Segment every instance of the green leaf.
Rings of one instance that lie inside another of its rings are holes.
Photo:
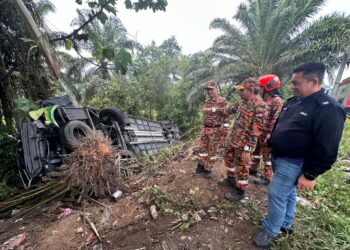
[[[126,8],[128,9],[132,9],[133,5],[131,1],[132,0],[125,0],[124,3]]]
[[[90,8],[94,8],[97,4],[97,2],[88,2],[88,5]]]
[[[105,24],[107,22],[108,18],[108,17],[103,11],[96,17],[102,22],[100,23]]]
[[[29,38],[24,37],[20,38],[23,42],[28,43],[35,43],[35,41],[34,40],[30,38]]]
[[[103,53],[104,48],[99,44],[98,45],[97,43],[96,48],[100,53]]]
[[[118,53],[114,58],[115,67],[117,72],[121,72],[122,74],[126,74],[128,65],[132,63],[132,59],[131,54],[124,49],[121,49]]]
[[[101,5],[105,5],[107,2],[107,0],[98,0],[98,3]]]
[[[182,223],[180,227],[180,229],[184,230],[189,228],[190,224],[191,223]]]
[[[112,13],[115,15],[116,15],[116,8],[113,6],[107,5],[105,8],[107,12]]]
[[[103,57],[108,58],[106,59],[112,60],[114,56],[114,50],[111,48],[104,48],[102,53]]]
[[[66,50],[71,50],[72,45],[72,41],[70,39],[66,39],[68,40],[65,40],[65,46]]]
[[[92,52],[92,56],[93,56],[95,60],[100,61],[101,59],[101,53],[97,50],[94,49]]]

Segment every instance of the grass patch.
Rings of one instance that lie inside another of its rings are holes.
[[[195,193],[191,190],[187,192],[183,191],[184,192],[174,194],[166,192],[156,185],[143,188],[138,194],[138,196],[143,198],[145,203],[149,206],[154,205],[161,211],[165,213],[174,215],[177,219],[173,226],[168,230],[174,230],[177,228],[184,230],[191,226],[193,224],[202,220],[201,216],[205,216],[200,206],[196,201],[195,197]]]

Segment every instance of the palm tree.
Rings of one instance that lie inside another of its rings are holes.
[[[38,16],[40,23],[44,23],[44,17],[48,15],[49,13],[53,13],[56,11],[56,7],[55,6],[51,1],[47,0],[40,0],[35,2],[36,8],[36,12],[34,13]]]
[[[205,99],[205,94],[204,83],[208,80],[217,78],[216,73],[216,68],[213,59],[208,51],[199,52],[190,56],[188,60],[189,60],[187,68],[184,73],[184,81],[189,83],[190,89],[186,97],[186,101],[188,105],[189,110],[196,108],[198,103],[202,103]]]
[[[28,39],[30,35],[21,16],[18,14],[11,1],[1,1],[0,22],[0,98],[2,113],[8,126],[12,127],[14,114],[14,100],[19,97],[25,96],[25,97],[33,100],[44,99],[48,98],[54,91],[54,87],[47,71],[40,53],[39,53],[34,41]],[[54,10],[54,6],[46,0],[35,1],[31,0],[23,0],[23,2],[37,24],[41,29],[45,29],[45,23],[44,16],[49,12]]]
[[[237,12],[233,18],[234,24],[225,19],[217,18],[212,21],[210,28],[222,30],[223,34],[216,38],[211,49],[212,54],[218,64],[218,75],[222,79],[230,79],[234,81],[240,81],[249,76],[257,76],[268,73],[274,73],[283,77],[295,65],[312,60],[323,61],[328,65],[330,70],[338,66],[341,61],[340,57],[350,40],[350,17],[336,13],[322,17],[314,22],[311,18],[316,15],[326,0],[250,0],[240,5]]]
[[[188,104],[188,108],[190,109],[198,107],[198,103],[202,103],[205,99],[205,87],[204,89],[205,82],[212,79],[218,81],[218,87],[220,95],[223,95],[222,87],[232,84],[232,80],[228,79],[222,78],[220,74],[221,72],[217,70],[217,65],[212,55],[210,50],[209,50],[203,52],[199,52],[189,57],[189,61],[188,66],[184,74],[184,80],[190,84],[190,89],[186,97],[186,101]],[[227,93],[231,95],[231,92]]]
[[[57,52],[59,58],[61,62],[62,68],[60,83],[63,93],[68,94],[72,100],[76,104],[85,104],[95,95],[96,95],[102,86],[105,85],[106,81],[100,77],[95,67],[91,67],[88,61],[80,57],[73,56],[70,54],[63,52]],[[94,59],[89,58],[90,61]]]
[[[106,80],[110,79],[110,75],[118,71],[118,64],[113,60],[121,49],[132,51],[137,48],[141,48],[139,44],[128,37],[127,31],[121,22],[117,17],[110,17],[103,25],[99,20],[95,20],[84,27],[83,32],[88,35],[88,40],[73,41],[73,47],[79,55],[78,57],[72,55],[64,52],[58,52],[62,67],[62,78],[60,82],[61,89],[68,94],[76,104],[85,104],[106,84]],[[72,24],[80,26],[86,22],[88,11],[78,11],[78,18],[74,20]],[[65,46],[65,41],[56,42],[56,46]],[[86,52],[92,53],[90,55],[85,56]],[[53,34],[57,37],[59,35]]]
[[[111,69],[118,71],[117,64],[113,59],[115,54],[116,55],[122,50],[127,50],[132,51],[141,47],[139,43],[135,42],[133,39],[129,38],[128,34],[126,29],[119,18],[112,16],[102,25],[99,20],[94,20],[84,28],[84,32],[88,33],[89,40],[82,47],[83,49],[88,50],[96,61],[94,64],[97,66],[96,70],[100,75],[103,79],[109,79],[112,72]],[[86,21],[86,13],[83,11],[78,11],[78,19],[74,20],[73,24],[81,26]]]

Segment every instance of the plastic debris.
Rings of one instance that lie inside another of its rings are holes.
[[[122,191],[118,190],[112,194],[112,196],[114,199],[116,201],[121,198],[122,194],[123,194]]]
[[[58,219],[66,218],[67,216],[71,215],[74,211],[70,208],[65,208],[62,213],[58,216]]]
[[[89,233],[86,240],[87,244],[91,243],[94,239],[94,234],[93,233]]]
[[[5,242],[3,244],[1,248],[3,250],[10,250],[15,248],[19,246],[23,243],[26,238],[26,234],[24,233],[21,234],[11,238]]]
[[[11,213],[11,217],[14,216],[20,212],[20,210],[18,209],[13,209]]]
[[[84,232],[84,231],[83,227],[79,227],[74,231],[79,234]]]

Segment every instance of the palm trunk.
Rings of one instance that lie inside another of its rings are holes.
[[[102,58],[100,62],[101,68],[101,75],[102,79],[106,80],[110,79],[110,78],[107,66],[108,66],[108,62],[107,60],[103,58],[103,60]]]
[[[48,41],[43,35],[33,19],[30,13],[24,4],[21,0],[12,0],[12,1],[16,8],[19,14],[23,19],[27,27],[27,29],[35,40],[38,41],[38,45],[40,49],[40,50],[44,56],[49,69],[54,77],[58,80],[60,77],[60,65],[51,45]]]
[[[152,107],[150,103],[149,108],[149,119],[152,120]]]

